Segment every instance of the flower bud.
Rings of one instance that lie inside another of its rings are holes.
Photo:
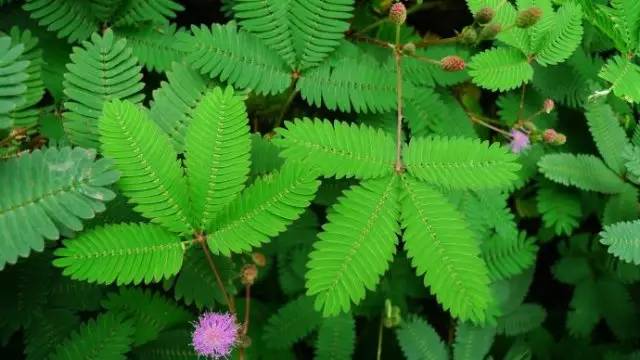
[[[485,40],[490,40],[496,37],[497,35],[501,30],[501,25],[496,23],[492,24],[490,24],[482,28],[478,37],[480,41]]]
[[[536,7],[530,7],[530,8],[520,11],[517,16],[516,21],[516,26],[520,28],[528,28],[534,25],[538,22],[541,17],[543,12],[540,8]]]
[[[389,11],[389,18],[391,22],[397,25],[401,25],[402,24],[406,21],[407,13],[406,8],[404,4],[399,2],[392,5]]]
[[[547,143],[555,145],[562,145],[567,142],[566,141],[566,136],[563,134],[559,133],[553,129],[546,129],[543,134],[543,139],[545,143]]]
[[[495,11],[493,8],[489,7],[485,7],[476,12],[474,16],[474,20],[478,23],[482,25],[487,24],[493,19],[495,15]]]
[[[546,99],[543,103],[543,111],[548,114],[552,112],[554,110],[555,104],[553,100],[551,99]]]
[[[253,264],[248,264],[244,265],[241,271],[241,281],[243,285],[253,285],[258,275],[258,272],[257,267]]]
[[[440,63],[442,70],[449,72],[455,72],[464,70],[466,65],[464,60],[458,56],[453,55],[451,56],[447,56],[441,59]]]
[[[458,36],[458,38],[459,42],[465,44],[472,45],[476,43],[478,39],[478,34],[476,30],[471,26],[466,26]]]
[[[264,254],[257,252],[255,252],[251,255],[253,263],[260,267],[262,267],[266,266],[266,258]]]
[[[403,52],[404,53],[408,55],[415,55],[416,49],[416,47],[414,43],[410,42],[404,45],[402,50]]]

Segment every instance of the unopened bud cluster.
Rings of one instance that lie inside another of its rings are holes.
[[[494,8],[488,7],[482,8],[474,14],[474,24],[464,27],[457,37],[459,42],[468,45],[474,45],[480,41],[490,40],[496,37],[502,28],[499,23],[492,23],[496,14]]]
[[[537,7],[530,7],[530,8],[520,11],[517,16],[516,21],[516,26],[519,28],[528,28],[535,25],[540,19],[543,13],[541,9]]]
[[[393,23],[397,25],[401,25],[405,23],[407,16],[407,11],[405,5],[399,2],[392,5],[389,11],[389,20]]]

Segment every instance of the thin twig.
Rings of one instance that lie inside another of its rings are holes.
[[[384,315],[382,315],[380,321],[379,329],[378,334],[377,351],[376,356],[376,360],[381,360],[382,347],[383,333],[383,327]]]
[[[470,112],[467,112],[467,114],[473,122],[477,123],[488,128],[493,130],[509,138],[512,138],[511,134],[505,131],[486,122],[481,119],[481,116],[478,115]]]
[[[289,96],[284,104],[280,113],[274,124],[274,128],[280,127],[282,123],[283,119],[287,112],[290,106],[293,101],[299,90],[296,88],[296,84],[297,80],[296,78],[291,85],[290,89],[291,89]]]
[[[436,45],[453,43],[458,42],[459,38],[457,36],[453,37],[446,38],[428,39],[424,39],[417,43],[416,42],[416,47],[419,48],[426,47],[432,45]]]
[[[518,116],[518,120],[521,120],[523,116],[524,107],[524,103],[526,91],[526,84],[523,84],[522,87],[521,96],[519,105]]]
[[[415,59],[429,64],[441,66],[441,61],[424,56],[415,54],[411,55],[412,54],[408,54],[408,56]]]
[[[206,237],[203,235],[199,235],[198,240],[205,254],[208,263],[211,269],[214,274],[217,284],[223,294],[226,303],[228,307],[230,312],[235,315],[236,313],[235,305],[233,303],[227,292],[221,277],[214,262],[209,249],[206,243]]]
[[[250,321],[250,310],[251,290],[251,286],[252,285],[249,284],[245,285],[245,306],[244,321],[243,328],[242,332],[245,336],[248,332]]]

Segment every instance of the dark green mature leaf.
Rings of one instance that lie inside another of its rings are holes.
[[[593,155],[553,154],[543,156],[538,165],[540,170],[548,179],[567,186],[574,186],[582,190],[595,191],[610,194],[620,193],[624,188],[625,183],[599,159]]]
[[[24,45],[20,44],[12,46],[12,38],[5,36],[0,36],[0,89],[3,89],[0,93],[0,129],[4,129],[12,126],[14,121],[8,115],[14,110],[25,102],[24,94],[26,93],[28,76],[27,69],[29,65],[29,61],[20,58],[24,50]]]
[[[105,210],[104,202],[113,199],[116,195],[107,187],[118,179],[118,173],[112,170],[112,162],[106,159],[95,160],[96,151],[79,148],[72,149],[67,147],[59,149],[50,148],[43,151],[39,150],[0,163],[0,204],[0,270],[8,263],[13,264],[20,257],[27,257],[31,250],[44,251],[45,239],[56,240],[60,237],[60,232],[69,229],[77,232],[83,229],[82,220],[93,218],[95,214]]]
[[[447,349],[442,340],[432,327],[424,320],[416,316],[412,316],[406,321],[396,330],[396,334],[398,341],[407,360],[421,360],[425,359],[434,360],[446,360],[449,358]]]
[[[342,314],[338,316],[324,319],[318,330],[318,337],[315,346],[315,355],[314,359],[319,360],[351,359],[354,351],[355,341],[356,337],[355,330],[355,324],[354,320],[350,315]]]
[[[284,348],[289,347],[310,333],[318,327],[322,321],[322,315],[314,309],[312,297],[302,296],[283,306],[273,315],[269,319],[264,329],[263,337],[268,347],[275,348]]]

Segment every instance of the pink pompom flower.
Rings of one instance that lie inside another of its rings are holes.
[[[228,313],[222,313],[206,312],[200,316],[192,336],[192,346],[199,355],[215,359],[228,357],[236,344],[237,344],[239,327],[234,316]]]
[[[530,144],[529,136],[525,133],[519,130],[512,129],[510,133],[512,137],[511,144],[510,142],[511,149],[513,153],[519,153],[528,148]]]

